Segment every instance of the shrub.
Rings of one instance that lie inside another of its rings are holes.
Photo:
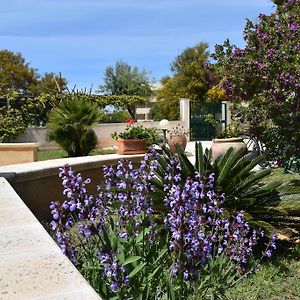
[[[222,207],[226,195],[215,192],[214,186],[214,174],[201,175],[197,172],[182,182],[180,176],[171,170],[181,170],[180,162],[172,162],[165,175],[166,181],[164,187],[167,192],[164,200],[165,214],[156,214],[154,208],[154,200],[150,191],[155,192],[155,186],[150,182],[156,178],[159,156],[154,152],[147,154],[136,170],[130,161],[120,160],[116,166],[104,166],[104,184],[98,187],[97,195],[90,195],[86,189],[91,180],[83,180],[80,174],[75,175],[70,167],[66,166],[60,170],[65,197],[63,202],[52,202],[50,207],[53,218],[51,224],[56,233],[57,241],[64,253],[68,255],[104,299],[198,299],[203,298],[222,299],[226,289],[234,285],[236,281],[255,269],[251,261],[253,249],[262,235],[261,231],[251,230],[242,211],[227,216]],[[262,255],[271,256],[271,249],[276,248],[273,237]]]
[[[232,147],[223,155],[219,156],[216,162],[212,160],[211,150],[203,151],[201,143],[196,143],[196,158],[195,165],[191,164],[183,150],[177,146],[177,153],[174,155],[166,149],[164,149],[164,155],[160,156],[157,169],[156,176],[153,180],[156,190],[153,196],[156,210],[164,210],[162,199],[166,196],[167,192],[164,187],[165,181],[173,179],[166,177],[166,173],[171,172],[183,183],[189,178],[194,176],[196,171],[203,175],[213,173],[215,177],[214,186],[215,190],[219,192],[224,192],[226,196],[223,206],[230,213],[237,211],[243,210],[250,224],[256,227],[263,227],[269,233],[275,230],[271,224],[276,224],[278,216],[287,216],[290,211],[295,211],[299,206],[300,189],[299,184],[290,182],[286,184],[279,182],[263,183],[262,179],[266,178],[271,172],[270,168],[254,172],[252,169],[264,159],[262,155],[255,157],[251,154],[244,154],[242,149],[235,154]],[[180,162],[180,169],[173,168],[174,163],[178,164]]]
[[[5,110],[1,109],[0,110],[0,143],[6,142],[10,142],[13,138],[24,132],[26,128],[22,118],[19,114],[14,111],[11,110],[8,114]]]
[[[127,139],[125,140],[132,139],[145,139],[146,141],[146,145],[149,146],[153,144],[158,144],[160,141],[156,128],[147,128],[141,125],[136,125],[134,119],[129,118],[127,121],[128,124],[124,132],[118,133],[116,133],[116,132],[112,134],[112,138],[117,140],[118,139]]]
[[[245,101],[247,105],[239,105],[239,109],[243,114],[243,119],[249,123],[251,132],[260,138],[262,142],[266,144],[269,158],[275,160],[282,160],[287,150],[289,156],[298,155],[300,148],[300,114],[299,103],[300,91],[299,87],[300,83],[299,69],[300,65],[299,55],[300,43],[300,0],[291,0],[285,2],[283,6],[278,6],[275,12],[269,15],[260,14],[257,23],[247,21],[244,31],[245,47],[241,48],[230,45],[228,40],[222,45],[217,45],[213,56],[216,60],[216,65],[224,79],[221,84],[227,95],[234,103],[243,104]]]
[[[63,101],[55,108],[50,112],[48,127],[50,128],[49,139],[58,143],[67,152],[69,156],[84,156],[94,149],[97,143],[97,138],[91,126],[98,120],[99,114],[97,106],[84,97],[82,94],[74,94],[73,96]]]

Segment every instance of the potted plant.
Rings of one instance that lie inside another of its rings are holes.
[[[233,148],[233,152],[235,153],[241,149],[243,149],[245,153],[247,150],[246,144],[244,142],[242,136],[243,132],[241,128],[240,129],[240,124],[234,121],[233,122],[233,123],[227,126],[225,130],[218,133],[215,139],[213,139],[212,148],[212,159],[215,160],[221,155],[224,155],[231,146]]]
[[[187,137],[189,133],[189,130],[186,130],[183,126],[179,125],[178,125],[174,127],[169,131],[169,138],[167,144],[168,142],[169,147],[171,152],[174,153],[176,152],[176,144],[180,145],[183,149],[185,149],[187,144]]]
[[[112,138],[116,140],[118,145],[118,154],[141,154],[146,153],[147,147],[153,144],[158,143],[158,138],[157,129],[153,128],[147,128],[141,125],[136,125],[136,121],[130,118],[126,120],[128,124],[124,132],[119,133],[115,132],[112,134]]]

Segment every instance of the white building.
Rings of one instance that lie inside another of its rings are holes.
[[[154,105],[156,101],[156,93],[160,90],[162,86],[161,83],[156,83],[151,85],[154,95],[150,100],[150,102],[136,107],[136,115],[137,121],[149,121],[153,120],[150,118],[150,111],[151,109]]]

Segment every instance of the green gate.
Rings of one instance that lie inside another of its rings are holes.
[[[213,115],[215,119],[222,123],[226,123],[226,103],[204,103],[199,101],[197,102],[190,101],[190,127],[191,131],[190,140],[193,141],[200,141],[211,140],[215,137],[216,133],[216,127],[213,125],[205,121],[206,116],[209,114]]]

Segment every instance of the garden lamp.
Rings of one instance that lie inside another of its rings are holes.
[[[166,119],[162,119],[159,124],[160,127],[163,132],[163,146],[166,146],[167,139],[166,137],[166,133],[169,128],[169,121]]]

